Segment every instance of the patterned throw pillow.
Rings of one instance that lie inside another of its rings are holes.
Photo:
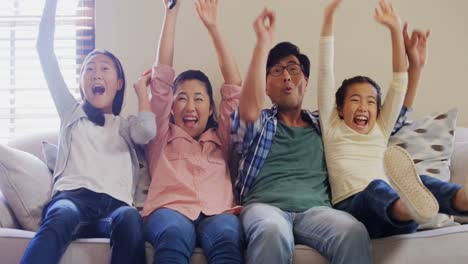
[[[446,181],[450,180],[450,172],[449,167],[454,145],[454,134],[456,127],[457,109],[453,109],[445,113],[438,113],[423,117],[405,125],[395,134],[390,138],[389,145],[397,145],[406,149],[413,159],[417,169],[418,174],[431,176]],[[448,215],[439,213],[429,222],[418,227],[418,229],[433,229],[457,225],[459,224],[453,221],[453,217]]]
[[[454,135],[456,127],[457,109],[452,109],[445,113],[434,114],[420,118],[404,126],[394,135],[390,138],[389,145],[397,145],[407,150],[413,159],[417,169],[418,174],[431,176],[446,181],[450,181],[450,173],[449,166],[454,144]]]

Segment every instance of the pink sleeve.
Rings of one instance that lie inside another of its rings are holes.
[[[172,106],[173,97],[172,84],[174,79],[175,73],[173,68],[167,65],[157,65],[156,62],[153,66],[150,86],[151,88],[151,109],[155,115],[157,128],[157,136],[147,145],[147,159],[151,166],[155,162],[157,158],[155,155],[159,155],[161,153],[165,138],[167,138],[169,127],[170,114]]]
[[[226,156],[230,153],[231,148],[230,127],[230,116],[233,111],[238,107],[241,93],[241,87],[236,85],[223,84],[221,88],[221,100],[219,108],[219,113],[217,134],[222,144],[222,149]]]
[[[170,111],[172,106],[173,96],[172,86],[174,78],[175,73],[173,68],[169,66],[165,65],[158,65],[155,64],[152,70],[151,83],[150,82],[152,98],[151,96],[151,106],[152,110],[156,116],[156,122],[158,130],[158,134],[157,137],[159,137],[166,134],[168,130],[169,126]]]

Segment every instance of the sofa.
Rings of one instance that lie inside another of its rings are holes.
[[[416,232],[412,234],[394,236],[372,240],[373,263],[397,263],[401,264],[408,263],[468,263],[468,225],[461,225],[452,221],[448,227]],[[0,264],[18,263],[28,243],[33,236],[34,232],[22,230],[10,206],[0,191]],[[71,243],[63,256],[61,263],[108,263],[110,251],[108,239],[96,238],[89,239],[79,239]],[[465,173],[468,169],[468,128],[458,127],[455,134],[453,153],[451,159],[450,169],[452,182],[463,184],[468,178]],[[13,140],[6,145],[14,148],[31,153],[40,159],[44,160],[42,153],[42,142],[47,141],[53,143],[57,141],[56,132],[51,131],[20,137]],[[297,245],[294,254],[293,263],[297,264],[308,263],[328,263],[326,259],[313,249],[303,245]],[[207,263],[201,249],[197,248],[192,257],[192,263]],[[151,264],[153,255],[152,247],[147,242],[147,262]],[[460,217],[461,221],[466,220]]]

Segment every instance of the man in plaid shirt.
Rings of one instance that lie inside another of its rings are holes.
[[[298,47],[288,42],[280,43],[270,50],[272,41],[271,37],[274,26],[274,14],[266,9],[257,19],[254,25],[257,36],[257,42],[249,70],[245,82],[238,110],[231,115],[231,135],[235,150],[240,157],[238,172],[235,184],[235,192],[238,203],[244,206],[241,217],[248,244],[246,253],[247,263],[291,263],[295,244],[303,244],[314,248],[332,263],[371,263],[370,239],[364,226],[353,217],[345,212],[333,209],[330,204],[328,178],[324,157],[318,113],[302,109],[303,96],[308,84],[310,71],[310,62],[306,55],[300,53]],[[272,109],[262,109],[265,90],[273,104]],[[400,129],[406,118],[407,110],[403,108],[395,128]],[[264,24],[265,19],[270,19],[270,27]]]

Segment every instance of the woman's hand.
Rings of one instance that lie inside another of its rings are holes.
[[[195,3],[196,11],[200,19],[208,30],[212,28],[217,27],[218,7],[218,0],[197,0]]]

